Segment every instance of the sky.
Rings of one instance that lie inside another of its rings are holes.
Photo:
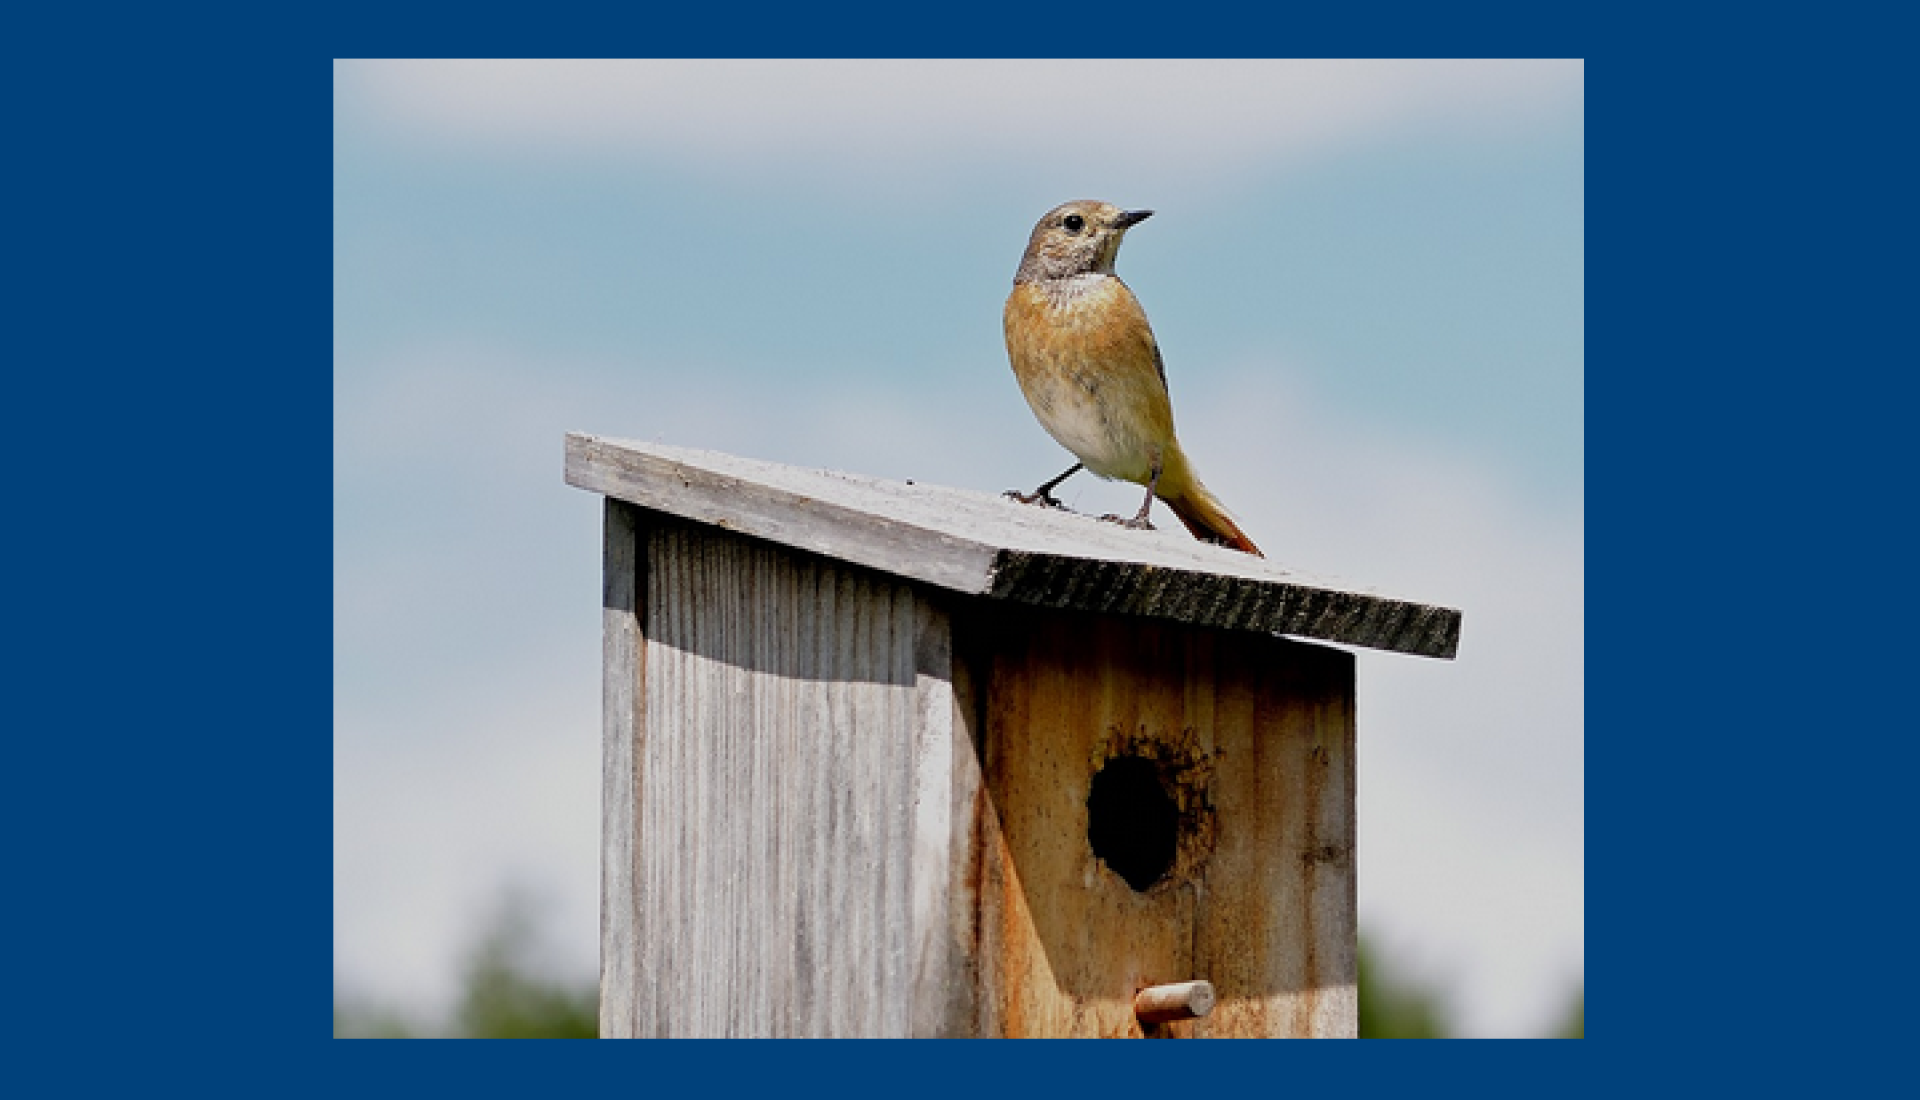
[[[1143,302],[1162,348],[1183,449],[1275,564],[1464,612],[1460,656],[1449,662],[1358,649],[1359,909],[1362,931],[1400,968],[1442,989],[1464,1034],[1511,1037],[1548,1032],[1584,975],[1584,69],[1579,61],[800,61],[336,62],[334,70],[334,961],[336,990],[432,1015],[451,1002],[460,955],[507,890],[543,899],[556,969],[590,980],[598,951],[599,499],[562,482],[562,437],[571,430],[989,491],[1036,485],[1072,462],[1031,417],[1007,364],[999,313],[1032,224],[1058,202],[1087,197],[1157,212],[1128,235],[1116,268]],[[1078,511],[1132,513],[1139,489],[1077,476],[1059,494]]]

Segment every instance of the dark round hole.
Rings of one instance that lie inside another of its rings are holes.
[[[1104,861],[1136,891],[1144,891],[1165,875],[1174,860],[1178,831],[1178,809],[1161,784],[1153,763],[1140,757],[1124,756],[1113,758],[1094,776],[1088,801],[1089,839],[1095,855]]]

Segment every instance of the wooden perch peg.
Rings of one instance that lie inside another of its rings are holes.
[[[1210,982],[1202,980],[1147,987],[1136,994],[1134,1005],[1136,1015],[1143,1024],[1163,1023],[1205,1017],[1215,1005],[1215,991]]]

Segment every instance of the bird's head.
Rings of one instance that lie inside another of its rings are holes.
[[[1094,273],[1111,274],[1119,246],[1127,230],[1153,213],[1149,210],[1125,211],[1111,204],[1094,200],[1077,200],[1063,204],[1048,212],[1035,226],[1016,277],[1016,282],[1038,281]]]

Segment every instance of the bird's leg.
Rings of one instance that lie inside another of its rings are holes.
[[[1004,495],[1021,503],[1034,504],[1057,508],[1063,507],[1060,501],[1052,496],[1050,491],[1069,477],[1083,468],[1083,463],[1076,463],[1060,475],[1042,485],[1031,494],[1023,494],[1015,490],[1008,490]]]
[[[1148,483],[1145,498],[1138,512],[1131,519],[1123,520],[1115,515],[1102,516],[1103,520],[1116,523],[1126,528],[1140,530],[1155,530],[1148,519],[1149,512],[1156,495],[1157,483],[1162,471],[1162,464],[1156,459],[1152,465],[1150,479]]]

